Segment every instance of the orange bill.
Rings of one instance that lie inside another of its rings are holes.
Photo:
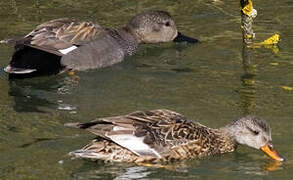
[[[285,157],[284,159],[281,155],[280,156],[276,150],[274,150],[274,148],[270,145],[268,144],[266,145],[262,147],[261,146],[261,150],[265,153],[270,157],[275,160],[280,161],[285,161]]]

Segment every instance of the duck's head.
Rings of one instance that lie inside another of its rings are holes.
[[[280,155],[278,153],[274,148],[272,143],[271,132],[270,128],[268,124],[265,120],[258,118],[259,117],[249,115],[249,116],[244,117],[232,122],[232,123],[223,128],[238,144],[246,145],[253,148],[262,150],[265,153],[270,157],[278,161],[282,161],[286,160]]]
[[[149,11],[147,12],[141,13],[137,15],[130,19],[129,23],[125,26],[136,36],[137,40],[141,43],[152,43],[165,42],[174,41],[178,42],[185,41],[190,43],[194,43],[198,42],[198,40],[185,36],[179,32],[177,30],[175,23],[173,19],[168,12],[162,11]]]

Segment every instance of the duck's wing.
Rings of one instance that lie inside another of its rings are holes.
[[[100,25],[89,22],[81,22],[68,18],[61,18],[46,22],[38,26],[31,32],[22,39],[22,41],[25,41],[25,44],[33,47],[39,49],[47,51],[52,53],[59,54],[66,54],[78,46],[85,44],[97,38],[100,33],[104,32],[104,29]]]
[[[206,127],[188,120],[180,114],[169,110],[154,110],[152,111],[138,111],[127,115],[121,116],[103,118],[87,123],[70,123],[65,125],[88,130],[89,131],[99,136],[114,142],[119,145],[131,151],[139,156],[152,156],[160,159],[164,154],[169,153],[174,148],[185,144],[198,138],[195,131],[204,131]]]

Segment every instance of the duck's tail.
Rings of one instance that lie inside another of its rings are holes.
[[[62,57],[55,54],[54,54],[22,44],[23,45],[16,45],[15,47],[15,51],[12,57],[10,64],[6,67],[4,69],[5,72],[9,73],[9,79],[18,79],[34,77],[38,76],[51,75],[59,73],[63,68],[60,61]]]
[[[15,37],[17,38],[13,38],[0,40],[0,44],[13,44],[11,45],[22,44],[20,43],[24,44],[27,40],[29,42],[31,38],[32,37]]]
[[[0,44],[11,44],[15,43],[15,39],[3,39],[5,40],[0,40]]]

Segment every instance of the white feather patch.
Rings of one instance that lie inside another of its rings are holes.
[[[71,46],[71,47],[64,49],[57,50],[63,54],[67,54],[77,48],[77,46]]]
[[[108,136],[110,139],[121,146],[125,147],[126,148],[134,153],[139,156],[145,156],[143,155],[158,157],[156,158],[161,158],[161,155],[154,149],[149,146],[143,142],[144,137],[136,137],[135,135],[129,134],[126,134],[122,135],[112,135]]]
[[[9,73],[20,74],[26,74],[31,73],[37,70],[35,69],[25,69],[21,71],[13,71]]]
[[[26,69],[16,68],[12,68],[9,64],[8,66],[4,68],[4,70],[6,73],[21,74],[26,74],[36,71],[36,69]]]
[[[6,73],[10,73],[11,71],[11,66],[9,65],[5,67],[4,70]]]
[[[132,130],[129,128],[127,128],[119,126],[114,126],[112,130],[114,131],[127,130]]]
[[[81,158],[99,159],[105,159],[108,157],[100,153],[97,153],[93,151],[79,150],[75,150],[77,151],[73,151],[69,153],[69,156],[73,156]]]

